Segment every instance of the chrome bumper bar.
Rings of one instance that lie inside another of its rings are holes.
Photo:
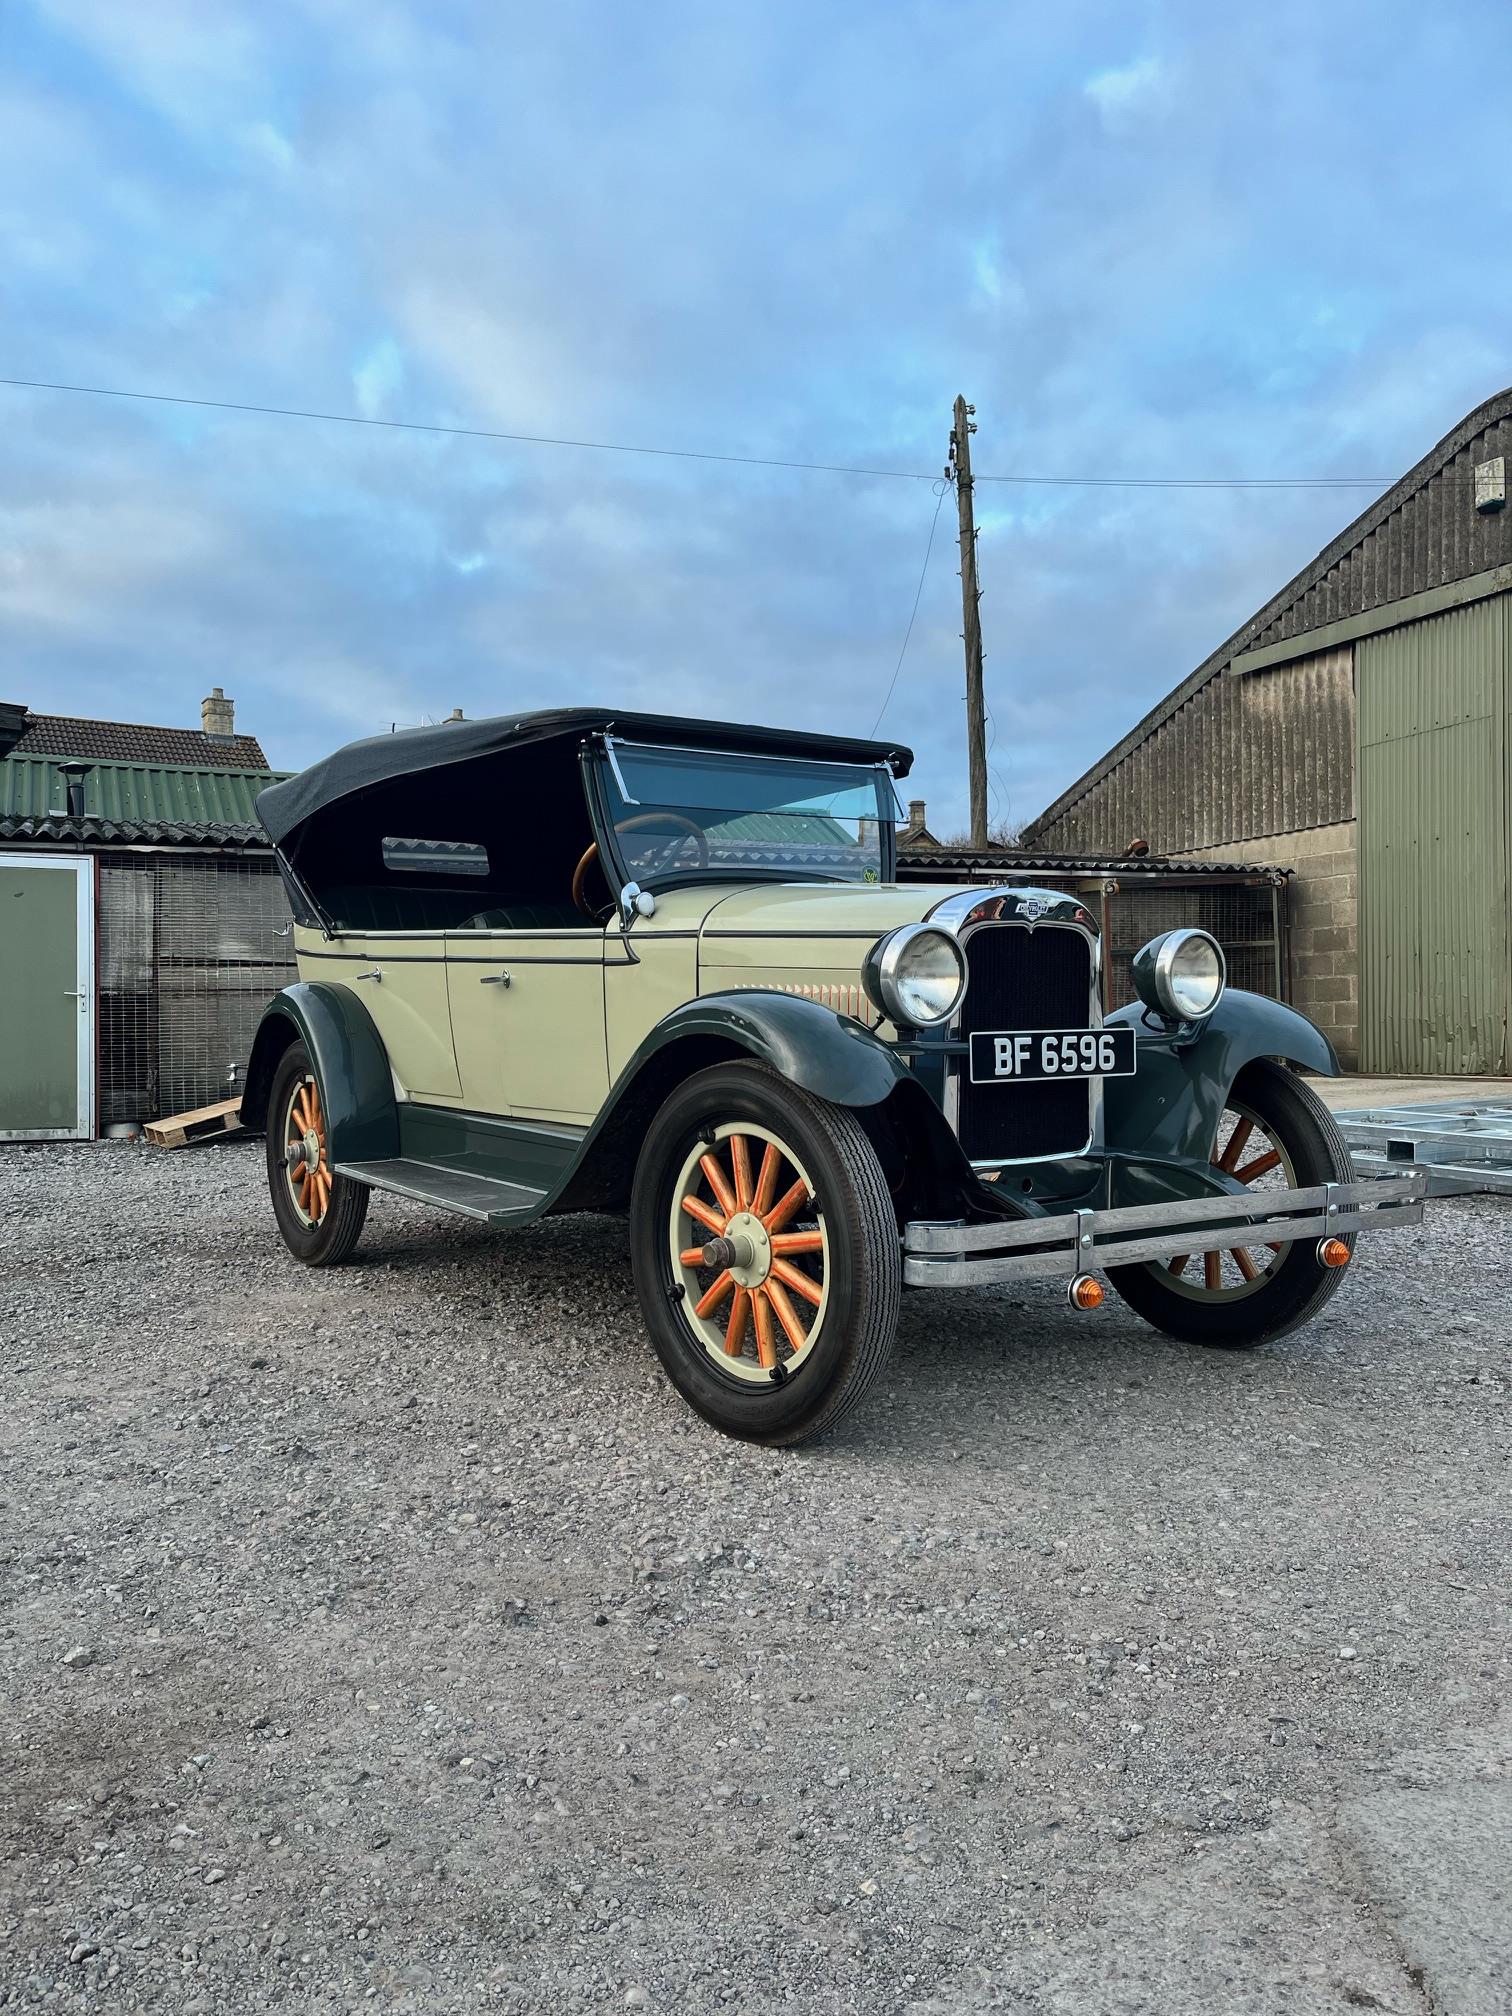
[[[1099,1268],[1168,1259],[1178,1256],[1416,1224],[1422,1220],[1427,1172],[1413,1168],[1391,1178],[1128,1207],[1081,1211],[968,1225],[960,1221],[915,1221],[904,1230],[904,1280],[908,1286],[969,1287],[1033,1275],[1075,1275]]]

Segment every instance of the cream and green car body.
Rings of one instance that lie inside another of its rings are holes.
[[[1080,1289],[1109,1267],[1116,1284],[1204,1255],[1298,1250],[1419,1214],[1421,1178],[1357,1185],[1337,1166],[1323,1184],[1243,1182],[1239,1148],[1225,1168],[1221,1140],[1275,1138],[1283,1175],[1295,1159],[1263,1112],[1233,1094],[1276,1063],[1327,1075],[1339,1068],[1325,1037],[1283,1004],[1221,987],[1208,1012],[1186,1020],[1139,1002],[1104,1019],[1097,922],[1072,894],[1018,886],[898,885],[888,812],[910,756],[894,746],[586,709],[419,730],[356,745],[265,795],[261,805],[291,895],[299,981],[270,1002],[248,1070],[243,1120],[270,1130],[270,1176],[286,1237],[300,1257],[320,1261],[319,1229],[332,1198],[385,1189],[507,1229],[559,1210],[634,1208],[637,1185],[671,1182],[672,1253],[637,1260],[643,1304],[654,1274],[684,1314],[646,1311],[665,1361],[674,1321],[696,1357],[687,1397],[730,1432],[794,1441],[793,1389],[810,1357],[788,1323],[796,1298],[771,1287],[753,1165],[733,1214],[696,1172],[705,1141],[732,1189],[765,1142],[808,1191],[779,1232],[811,1286],[798,1296],[811,1337],[855,1284],[840,1280],[825,1200],[807,1169],[820,1139],[868,1163],[871,1267],[899,1285],[953,1287],[1049,1273]],[[1053,1018],[1029,1029],[1070,1032],[1070,1059],[1082,1038],[1128,1029],[1120,1075],[981,1084],[968,1040],[976,958],[1000,1000],[1052,1000]],[[878,943],[923,922],[947,937],[963,975],[955,1014],[930,1026],[902,1023],[876,980]],[[624,780],[630,752],[694,776],[704,751],[736,808],[647,811]],[[709,1274],[678,1266],[675,1229],[702,1198],[727,1301],[696,1322],[687,1314]],[[659,1142],[657,1117],[689,1085],[730,1083],[743,1118],[693,1122],[675,1144]],[[879,820],[837,818],[815,794],[815,779],[875,778]],[[773,1083],[787,1131],[763,1125],[751,1088]],[[770,1387],[787,1427],[767,1433],[751,1410]],[[738,1417],[724,1418],[706,1380],[740,1385]],[[803,804],[766,806],[789,773],[807,780]],[[290,1046],[302,1060],[307,1090],[288,1095]],[[738,1350],[726,1343],[745,1307],[753,1334]],[[875,865],[855,873],[844,847],[862,845]],[[645,1171],[648,1141],[672,1170]]]

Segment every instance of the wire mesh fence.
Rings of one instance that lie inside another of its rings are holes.
[[[1229,986],[1276,998],[1285,998],[1286,979],[1281,930],[1284,889],[1268,883],[1226,882],[1206,877],[1188,884],[1166,879],[1132,886],[1124,882],[1107,898],[1106,929],[1107,1009],[1122,1006],[1135,998],[1131,980],[1131,960],[1140,947],[1162,932],[1179,927],[1199,927],[1215,938],[1224,952]]]
[[[239,1090],[262,1008],[295,975],[285,894],[271,858],[165,853],[103,853],[99,873],[99,1107],[102,1126],[155,1119],[232,1097]]]

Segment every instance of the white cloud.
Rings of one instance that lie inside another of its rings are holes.
[[[1145,55],[1121,67],[1100,70],[1087,80],[1083,90],[1096,106],[1106,131],[1121,138],[1163,115],[1170,104],[1172,79],[1167,67],[1157,57]]]

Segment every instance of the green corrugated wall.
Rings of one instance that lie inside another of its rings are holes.
[[[1507,1072],[1509,1007],[1512,1003],[1512,941],[1509,937],[1509,597],[1504,595],[1359,641],[1356,658],[1359,845],[1360,1064],[1364,1072],[1475,1075]]]

